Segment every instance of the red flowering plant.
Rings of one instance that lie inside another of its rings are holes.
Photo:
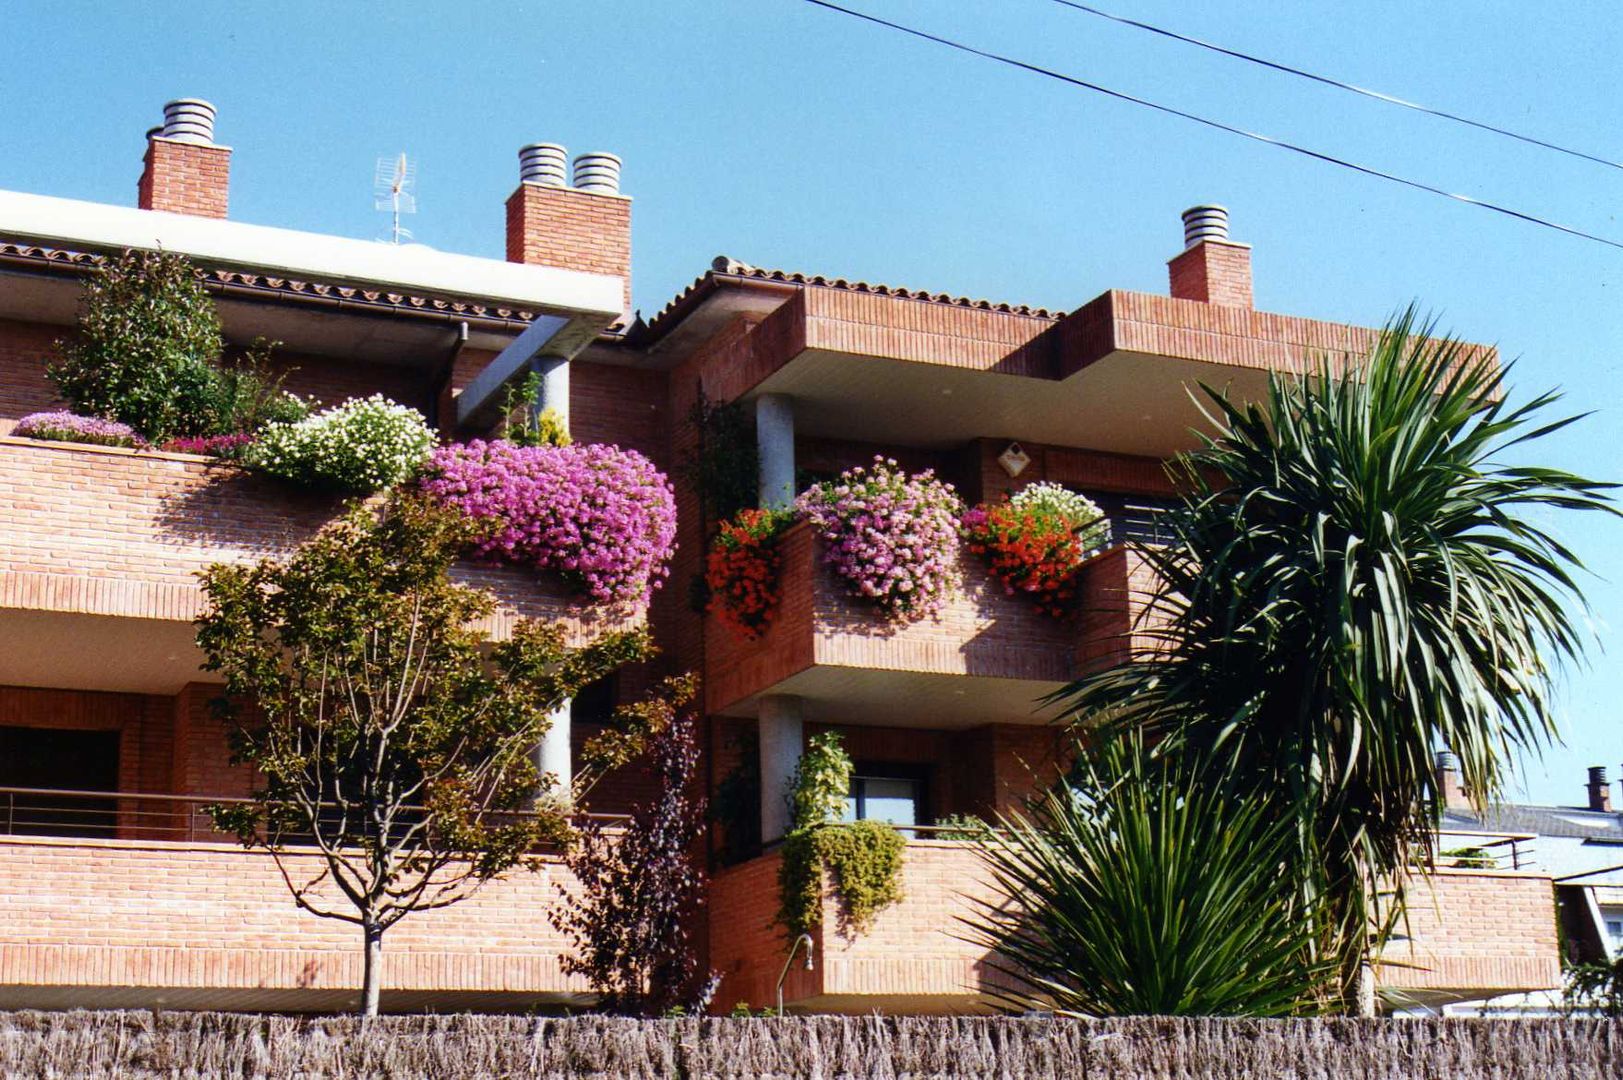
[[[723,521],[711,543],[707,558],[705,582],[709,595],[707,610],[739,636],[747,640],[759,638],[766,630],[777,613],[780,596],[778,585],[780,558],[776,541],[783,530],[795,518],[791,510],[743,509],[729,520]]]
[[[1109,522],[1092,500],[1054,484],[1037,482],[1001,503],[977,506],[964,515],[962,523],[970,551],[985,558],[990,569],[1009,595],[1026,594],[1047,614],[1058,619],[1072,611],[1077,594],[1078,573],[1084,562],[1110,540]]]

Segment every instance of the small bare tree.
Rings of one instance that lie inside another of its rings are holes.
[[[365,942],[362,1014],[378,1012],[384,932],[410,913],[454,905],[496,874],[526,863],[537,843],[569,841],[568,799],[539,798],[550,778],[540,775],[533,758],[553,710],[587,684],[652,653],[645,632],[607,633],[582,648],[568,648],[559,627],[521,621],[508,640],[493,643],[473,625],[494,610],[489,594],[452,583],[447,573],[471,537],[467,520],[412,497],[398,497],[380,509],[356,506],[284,561],[264,560],[253,566],[213,566],[202,576],[208,604],[197,634],[209,670],[222,673],[234,759],[255,769],[264,782],[250,803],[209,808],[216,825],[273,856],[298,906],[314,914],[359,925]],[[635,754],[669,709],[633,707],[621,727],[597,738],[581,783]],[[311,852],[319,856],[315,873],[307,872]]]

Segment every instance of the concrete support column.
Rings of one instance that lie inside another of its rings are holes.
[[[570,385],[569,362],[562,357],[538,356],[530,361],[531,370],[541,375],[541,382],[533,416],[538,417],[545,410],[552,409],[567,432],[570,426]]]
[[[801,699],[786,695],[772,695],[761,699],[759,722],[759,746],[761,789],[761,835],[763,843],[771,843],[785,836],[792,824],[787,797],[803,750],[803,716]]]
[[[795,495],[795,430],[792,398],[779,394],[764,394],[756,399],[756,427],[759,466],[758,483],[759,506],[764,509],[785,509],[792,503]]]
[[[566,700],[549,715],[550,724],[537,750],[537,768],[543,774],[552,774],[556,781],[551,787],[543,787],[541,794],[543,798],[549,796],[566,801],[571,800],[573,775],[571,740],[572,714],[572,700]]]

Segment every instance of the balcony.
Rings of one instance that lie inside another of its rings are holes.
[[[784,983],[784,1001],[798,1011],[859,1013],[875,1010],[925,1014],[988,1010],[987,990],[995,980],[985,949],[961,939],[968,934],[959,919],[973,914],[975,898],[995,899],[973,846],[958,842],[915,839],[908,844],[902,875],[902,901],[878,913],[866,933],[843,931],[838,900],[825,895],[822,923],[813,933],[815,962],[811,972],[796,962]],[[787,946],[783,931],[771,924],[778,907],[778,854],[769,854],[713,876],[709,908],[712,966],[722,977],[716,1005],[723,1012],[742,1001],[757,1008],[772,1005]]]
[[[352,1008],[362,979],[359,929],[298,910],[271,856],[245,850],[213,831],[199,807],[231,798],[20,791],[0,790],[0,909],[5,912],[0,943],[0,1008],[127,1007],[326,1011]],[[573,878],[554,856],[542,855],[536,871],[513,870],[458,905],[408,916],[385,936],[382,998],[385,1010],[508,1009],[589,1004],[592,999],[584,980],[564,974],[560,961],[569,946],[545,917]],[[290,856],[290,874],[314,876],[319,856]]]
[[[879,913],[866,933],[841,930],[838,899],[825,895],[822,925],[813,933],[816,963],[812,971],[793,964],[784,985],[785,1004],[800,1011],[864,1013],[875,1010],[921,1013],[970,1012],[988,1010],[999,978],[985,949],[970,942],[962,919],[975,913],[978,901],[997,901],[997,896],[971,844],[914,838],[907,846],[900,902]],[[1407,931],[1390,944],[1378,969],[1378,987],[1388,1002],[1433,1004],[1560,987],[1553,893],[1548,875],[1508,870],[1441,866],[1412,893]],[[741,1001],[757,1008],[772,1005],[788,942],[772,921],[778,905],[777,854],[768,854],[713,876],[710,906],[712,967],[723,976],[716,1005],[724,1011]]]
[[[1082,570],[1082,612],[1076,622],[1051,619],[1021,597],[1009,597],[974,556],[963,555],[959,584],[940,615],[901,625],[889,623],[875,607],[847,595],[831,570],[822,565],[817,541],[809,525],[799,524],[781,537],[780,610],[772,625],[760,639],[745,642],[714,619],[706,619],[707,709],[714,714],[755,717],[763,695],[795,695],[805,703],[807,719],[952,729],[991,723],[1037,723],[1036,701],[1091,666],[1119,661],[1141,643],[1134,626],[1143,605],[1149,576],[1139,557],[1119,547],[1095,556]]]
[[[192,622],[202,609],[202,593],[196,574],[213,563],[245,561],[288,553],[338,513],[341,500],[299,490],[202,457],[0,437],[0,525],[7,535],[0,547],[0,638],[15,644],[0,655],[0,685],[58,686],[145,693],[171,693],[197,677],[201,657],[194,647]],[[519,617],[558,619],[571,628],[577,640],[632,618],[583,607],[531,573],[512,568],[468,564],[456,571],[460,580],[495,593],[499,609],[484,628],[500,638]]]

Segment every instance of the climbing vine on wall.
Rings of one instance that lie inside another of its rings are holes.
[[[697,433],[697,447],[685,464],[686,476],[701,500],[706,521],[715,522],[732,518],[742,510],[757,505],[758,453],[752,423],[744,407],[739,402],[718,403],[706,398],[702,389],[687,419]]]
[[[794,937],[821,924],[825,872],[841,904],[843,927],[859,932],[866,929],[877,912],[901,899],[900,877],[906,841],[894,827],[876,820],[841,822],[854,766],[836,733],[823,733],[809,739],[788,794],[793,824],[782,845],[779,873],[780,903],[778,921]]]

